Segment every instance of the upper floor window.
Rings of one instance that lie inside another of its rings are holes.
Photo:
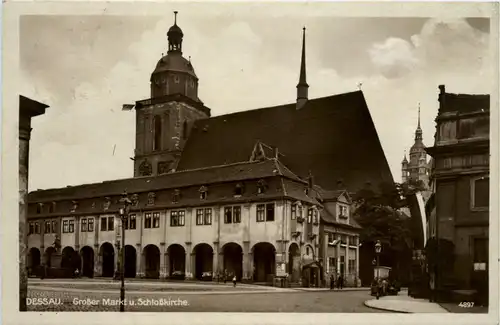
[[[36,212],[37,214],[41,214],[43,210],[43,203],[38,203],[36,206]]]
[[[291,219],[294,220],[297,218],[297,206],[296,204],[292,204],[291,207]]]
[[[200,198],[201,200],[205,200],[207,198],[207,194],[208,190],[206,186],[202,186],[199,190],[200,194]]]
[[[52,226],[52,233],[57,233],[58,226],[58,222],[56,220],[52,220],[51,224]]]
[[[70,233],[74,233],[75,229],[74,230],[75,225],[74,224],[74,220],[69,220],[68,231]]]
[[[485,177],[476,178],[472,180],[472,207],[475,208],[489,208],[489,176],[483,176]]]
[[[88,232],[93,232],[94,230],[94,218],[88,218]]]
[[[170,224],[171,227],[182,226],[186,225],[185,224],[185,211],[183,210],[173,210],[175,211],[171,211],[171,215]]]
[[[136,215],[134,214],[130,214],[128,220],[128,229],[136,229]]]
[[[108,217],[108,231],[112,231],[114,230],[114,226],[115,218],[113,216],[109,216],[111,217]]]
[[[235,206],[231,207],[225,207],[224,214],[224,220],[226,224],[233,223],[240,223],[241,221],[241,207],[239,206]]]
[[[103,231],[113,231],[114,229],[114,216],[111,216],[107,217],[101,217],[101,223],[100,230]]]
[[[51,233],[51,226],[50,221],[45,221],[44,226],[44,233]]]
[[[313,208],[308,208],[308,217],[307,221],[308,223],[312,223],[313,216],[314,210]]]
[[[100,227],[100,231],[107,231],[107,217],[101,217],[100,221],[101,221]]]
[[[347,206],[341,205],[339,207],[339,216],[342,218],[347,218],[348,216],[348,211]]]
[[[53,202],[49,205],[49,213],[54,213],[55,211],[56,204],[57,203]]]
[[[81,221],[81,232],[87,232],[87,220],[86,218],[82,218]]]
[[[153,150],[158,151],[156,150],[161,150],[162,129],[162,121],[161,116],[157,115],[153,117],[154,130],[153,149]]]
[[[35,233],[35,226],[33,222],[30,222],[29,225],[28,235]]]
[[[69,231],[69,226],[68,228],[69,220],[63,220],[63,230],[62,228],[63,233],[68,233]]]
[[[160,224],[160,214],[159,212],[155,212],[154,214],[153,212],[153,228],[159,228]]]
[[[145,213],[144,226],[144,228],[151,228],[152,226],[152,220],[151,213]]]
[[[243,193],[243,185],[241,183],[237,183],[239,184],[236,184],[234,191],[234,195],[237,196],[241,196]]]
[[[196,210],[196,224],[199,225],[211,225],[212,213],[212,209],[210,208],[201,208]]]
[[[315,208],[313,208],[313,222],[314,224],[318,224],[319,222],[319,213],[317,209]]]
[[[275,207],[274,203],[270,203],[266,204],[258,204],[257,207],[257,222],[270,221],[274,221]]]

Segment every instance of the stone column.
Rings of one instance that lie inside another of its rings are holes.
[[[136,276],[140,278],[144,277],[144,273],[145,257],[142,251],[142,245],[140,244],[136,244],[137,247],[136,252],[137,250],[136,267]]]
[[[191,271],[192,255],[191,243],[190,242],[186,242],[186,246],[185,263],[185,275],[186,279],[191,279],[193,278],[192,269]]]
[[[95,251],[94,256],[94,276],[101,276],[102,274],[102,257],[100,253],[99,246],[99,244],[94,244]]]
[[[243,276],[242,274],[243,279],[242,280],[250,281],[251,277],[251,267],[249,257],[249,250],[250,242],[248,241],[244,241],[243,244]]]
[[[219,243],[214,241],[213,244],[214,244],[213,259],[213,263],[212,270],[214,278],[215,280],[215,276],[218,271],[219,273]]]
[[[254,280],[254,258],[253,253],[251,250],[248,254],[249,273],[249,280],[252,281]]]
[[[168,278],[170,275],[170,257],[167,250],[164,255],[165,273],[165,278]]]
[[[350,243],[349,236],[346,236],[346,246],[345,261],[345,265],[344,269],[347,276],[343,276],[346,278],[346,284],[348,283],[347,280],[352,278],[352,275],[350,274],[349,265],[349,256],[350,246],[349,248]]]
[[[29,145],[31,133],[31,119],[36,116],[44,114],[45,110],[48,106],[20,95],[19,100],[19,229],[18,243],[19,247],[19,311],[27,311],[26,301],[28,289],[28,278],[26,265],[27,261],[27,252],[28,240],[27,236],[28,216],[28,188],[29,154]]]
[[[81,227],[80,222],[80,216],[75,216],[75,242],[74,244],[76,252],[79,253],[80,245],[80,241],[79,239]],[[61,229],[62,225],[61,223],[59,229],[60,227]],[[62,224],[62,220],[60,220],[60,224],[61,222]]]
[[[166,267],[166,263],[165,256],[166,258],[165,248],[165,244],[166,243],[162,242],[160,244],[160,278],[164,279],[165,278],[167,277]]]
[[[336,274],[336,279],[341,269],[340,266],[340,254],[341,236],[339,235],[337,235],[338,242],[336,246],[336,266],[335,270]]]

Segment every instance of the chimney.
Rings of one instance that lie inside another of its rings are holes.
[[[306,81],[306,68],[305,45],[305,26],[303,29],[303,37],[302,52],[300,69],[300,73],[299,82],[297,85],[297,96],[296,109],[300,109],[307,103],[308,99],[308,90],[309,86]]]
[[[309,174],[307,179],[308,181],[308,187],[312,189],[314,185],[314,178],[311,171],[309,171]]]
[[[273,155],[274,153],[274,158],[277,159],[279,158],[279,152],[277,147],[274,147],[273,149],[274,151]]]
[[[438,87],[440,91],[438,98],[439,103],[439,107],[438,114],[443,108],[444,110],[445,104],[445,93],[446,95],[445,85],[439,85],[439,87]]]

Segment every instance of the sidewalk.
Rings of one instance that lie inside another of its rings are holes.
[[[370,288],[366,287],[348,287],[341,289],[334,289],[319,287],[321,288],[310,288],[298,287],[294,287],[296,288],[291,288],[298,291],[316,291],[314,292],[321,291],[337,292],[350,291],[363,291],[370,292]]]
[[[436,303],[432,303],[425,299],[416,299],[411,297],[407,295],[407,291],[401,291],[398,296],[386,296],[382,297],[378,300],[374,298],[364,302],[364,305],[371,308],[388,311],[404,313],[448,313],[448,311]]]

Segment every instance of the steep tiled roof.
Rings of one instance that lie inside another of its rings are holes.
[[[277,176],[279,175],[303,183],[298,177],[285,168],[275,159],[266,159],[262,161],[239,163],[225,165],[178,172],[158,176],[123,179],[91,184],[87,184],[62,188],[36,191],[29,193],[29,201],[33,202],[46,200],[96,197],[100,197],[119,194],[126,190],[130,193],[135,193],[195,185],[202,185],[233,181],[256,179]]]
[[[342,227],[350,228],[354,228],[361,229],[361,226],[355,221],[353,217],[349,217],[349,224],[337,222],[335,217],[331,214],[329,210],[325,208],[326,209],[322,209],[320,214],[323,221],[327,223]]]
[[[272,148],[277,147],[282,156],[280,161],[304,180],[311,170],[316,182],[325,189],[334,189],[338,180],[342,179],[348,190],[353,191],[363,187],[368,180],[374,183],[394,181],[391,173],[362,92],[358,91],[339,95],[309,100],[303,108],[297,110],[295,103],[291,104],[247,111],[199,120],[195,123],[185,147],[177,170],[182,170],[247,161],[256,141],[261,141]],[[210,155],[204,152],[210,147]]]

